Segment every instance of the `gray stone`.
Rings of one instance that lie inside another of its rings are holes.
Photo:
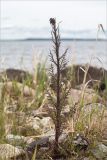
[[[49,137],[43,137],[39,139],[34,141],[31,143],[26,147],[28,149],[26,149],[29,153],[29,151],[32,152],[34,151],[36,147],[39,148],[44,147],[48,147],[49,143]]]
[[[0,144],[0,160],[8,160],[12,159],[21,160],[27,160],[25,157],[25,151],[16,147],[13,146],[9,144]]]
[[[101,143],[99,144],[93,149],[91,150],[93,151],[91,151],[93,155],[94,155],[96,159],[100,160],[104,160],[107,159],[107,146],[105,146],[105,145]]]
[[[107,145],[107,139],[105,140],[106,139],[102,140],[102,142],[106,147]]]
[[[75,149],[80,150],[86,150],[89,145],[89,144],[88,140],[82,135],[78,134],[77,135],[74,139],[73,144],[75,145]]]
[[[39,117],[28,117],[26,121],[28,125],[29,126],[30,126],[34,129],[35,129],[36,132],[40,132],[43,133],[41,132],[45,133],[49,130],[54,127],[54,125],[52,119],[49,117],[44,117],[40,119]]]
[[[81,99],[82,99],[85,105],[94,103],[98,103],[102,101],[102,98],[95,92],[93,93],[92,89],[89,93],[89,89],[87,92],[87,88],[85,91],[83,95],[83,90],[71,89],[70,93],[68,97],[70,103],[71,102],[73,104],[75,104],[81,101]]]
[[[44,132],[46,132],[52,128],[54,128],[54,125],[52,119],[49,117],[44,117],[43,119],[42,117],[41,124],[43,127]]]
[[[18,135],[8,134],[6,137],[6,139],[9,144],[16,145],[21,145],[25,144],[26,140],[25,142],[26,138],[26,137]]]
[[[102,104],[100,103],[93,103],[91,104],[86,105],[83,107],[83,111],[85,111],[85,113],[91,113],[92,111],[96,112],[100,112],[104,110],[105,109],[107,108]]]

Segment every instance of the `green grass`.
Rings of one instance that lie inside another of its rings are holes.
[[[15,100],[17,103],[17,111],[21,111],[26,113],[29,111],[36,109],[40,107],[43,101],[46,92],[48,79],[46,68],[46,62],[42,63],[44,64],[37,64],[36,70],[35,71],[32,77],[27,77],[23,82],[22,87],[26,86],[26,85],[31,88],[35,91],[35,95],[32,97],[24,97],[23,93],[22,92],[18,86],[18,84],[16,81],[12,81],[13,89],[10,95],[6,88],[6,85],[2,86],[0,89],[0,138],[0,143],[4,143],[6,142],[5,135],[5,126],[4,128],[6,121],[10,121],[9,117],[4,113],[4,106],[12,104]],[[74,112],[74,116],[72,113],[73,119],[74,131],[69,137],[64,145],[62,146],[61,150],[62,154],[67,155],[67,154],[70,156],[74,150],[74,147],[72,143],[73,135],[74,137],[77,133],[81,133],[89,139],[91,143],[90,144],[90,149],[95,145],[97,141],[101,140],[103,124],[100,123],[103,121],[103,113],[104,115],[103,109],[99,114],[99,110],[94,110],[89,114],[85,115],[83,111],[84,103],[84,95],[87,85],[85,82],[87,71],[85,72],[84,81],[85,87],[84,87],[82,92],[80,102],[77,104],[78,114],[77,116]],[[19,125],[18,120],[16,117],[11,118],[11,120],[13,124],[13,131],[12,131],[14,135],[21,135],[18,131],[17,129]],[[48,157],[48,159],[51,159],[51,153],[45,153],[47,154],[42,156],[44,157]],[[32,160],[36,159],[35,158],[38,154],[36,148],[33,156]],[[85,154],[92,159],[94,160],[93,156],[88,152]],[[75,155],[72,159],[80,155],[81,153],[77,152],[79,153],[75,153]],[[72,101],[69,101],[69,105],[73,108],[73,104]],[[4,84],[6,84],[8,80],[4,78]],[[95,123],[95,117],[97,114],[97,120],[95,125],[94,121]],[[107,87],[107,78],[105,78],[105,83]],[[93,98],[93,103],[96,102],[96,96],[94,100]],[[107,89],[104,96],[106,98],[107,93]],[[22,143],[22,147],[26,146]],[[76,117],[76,119],[73,118]],[[74,81],[74,76],[73,79]],[[69,119],[71,118],[70,116]],[[16,145],[18,144],[13,144]]]

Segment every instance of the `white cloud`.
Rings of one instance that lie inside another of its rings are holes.
[[[62,21],[61,28],[62,29],[66,31],[69,30],[73,30],[77,31],[82,30],[90,30],[97,29],[97,27],[99,23],[103,24],[104,28],[106,28],[106,0],[94,1],[81,1],[53,1],[5,1],[1,0],[1,27],[2,29],[8,27],[18,28],[22,28],[23,30],[27,28],[28,30],[30,29],[34,30],[35,28],[35,34],[36,30],[40,29],[42,34],[42,35],[40,33],[40,38],[44,33],[45,36],[45,30],[43,34],[43,29],[45,28],[49,28],[49,18],[52,17],[56,17],[58,21]],[[4,36],[5,37],[5,31],[2,31],[3,34],[2,37]],[[9,33],[9,34],[10,38],[15,37]],[[6,30],[6,34],[8,34],[9,30],[7,32]],[[21,33],[19,31],[19,38]],[[36,38],[36,34],[35,35]]]

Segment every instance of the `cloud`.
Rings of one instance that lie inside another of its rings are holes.
[[[26,1],[1,1],[1,16],[2,14],[1,25],[1,36],[4,37],[12,39],[20,37],[25,37],[29,36],[34,37],[49,36],[50,29],[49,20],[50,17],[56,17],[58,22],[61,21],[60,28],[63,36],[66,36],[77,35],[77,33],[82,36],[82,34],[88,36],[89,31],[86,35],[86,30],[97,30],[97,27],[99,23],[103,24],[104,28],[106,28],[106,0],[102,1],[101,0],[97,1],[81,1],[50,1],[28,1],[24,0]]]

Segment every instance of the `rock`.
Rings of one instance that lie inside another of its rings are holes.
[[[54,128],[47,131],[47,132],[43,134],[43,136],[48,137],[55,137],[55,129]]]
[[[86,68],[88,69],[86,78],[86,82],[89,82],[87,81],[92,80],[89,84],[88,86],[92,87],[98,83],[98,82],[95,82],[94,80],[102,81],[106,78],[104,77],[107,77],[107,70],[106,70],[103,68],[98,68],[94,66],[90,66],[89,64],[80,64],[82,65],[78,64],[80,65],[76,65],[69,67],[65,68],[62,72],[61,74],[63,79],[65,78],[63,77],[68,77],[68,80],[69,79],[73,77],[72,82],[72,87],[75,88],[75,86],[76,86],[83,83],[84,78],[84,74],[85,74],[83,70],[87,69]],[[67,76],[71,74],[71,76],[68,76],[70,77]]]
[[[26,137],[24,138],[26,139],[24,139],[27,145],[28,145],[36,140],[32,137],[28,136]]]
[[[43,127],[43,131],[46,132],[49,130],[50,130],[55,127],[54,126],[52,119],[49,117],[44,117],[43,119],[42,117],[41,124]]]
[[[30,115],[31,113],[31,116],[36,117],[42,118],[43,117],[48,117],[49,116],[48,112],[39,111],[41,110],[39,109],[31,111]],[[41,108],[41,107],[40,106],[40,108]]]
[[[38,132],[40,135],[40,131],[42,133],[48,132],[47,131],[54,127],[54,125],[52,119],[49,117],[44,117],[40,119],[39,117],[28,117],[26,120],[26,121],[28,125],[26,126],[31,126],[34,130],[35,128],[35,132]]]
[[[40,124],[41,119],[37,117],[33,118],[35,117],[28,117],[26,120],[27,124],[26,127],[29,128],[27,127],[32,127],[36,132],[40,132],[42,127],[44,126],[41,126],[41,122]]]
[[[43,137],[39,138],[39,139],[34,141],[26,146],[26,151],[29,157],[29,159],[33,159],[32,158],[36,150],[36,158],[38,159],[42,159],[40,157],[42,157],[43,153],[44,152],[49,149],[49,137]],[[38,156],[39,155],[39,158]]]
[[[92,148],[92,151],[91,151],[95,158],[99,160],[106,160],[107,158],[107,146],[105,146],[105,145],[101,143],[97,145],[96,146],[93,150]]]
[[[25,149],[29,152],[30,150],[30,152],[34,152],[35,148],[38,147],[36,148],[44,147],[48,147],[49,143],[49,137],[43,137],[39,139],[34,141],[31,143],[26,147],[28,149]]]
[[[104,110],[106,110],[106,108],[103,104],[99,103],[91,103],[93,104],[88,104],[83,107],[84,112],[87,114],[89,114],[94,111],[98,112],[99,111],[100,112]]]
[[[39,160],[41,156],[41,159],[44,160],[42,159],[47,160],[49,159],[45,158],[44,158],[40,155],[46,155],[46,152],[48,155],[49,151],[49,147],[41,147],[38,152],[36,156],[37,156],[36,159]]]
[[[93,94],[92,89],[90,94],[89,90],[89,88],[87,92],[87,89],[84,94],[83,99],[82,98],[82,90],[72,89],[71,89],[70,93],[68,99],[69,97],[69,101],[73,104],[75,104],[82,101],[80,100],[84,100],[83,101],[84,106],[85,104],[94,103],[101,102],[102,100],[102,98],[94,92]]]
[[[24,85],[18,82],[15,82],[15,83],[11,81],[7,82],[3,82],[5,83],[1,82],[0,81],[0,86],[2,86],[1,90],[2,89],[4,88],[5,89],[5,93],[6,92],[11,96],[15,96],[13,95],[17,96],[22,94],[23,92],[23,96],[28,97],[34,97],[35,93],[35,90],[26,85]]]
[[[78,150],[84,150],[84,151],[88,148],[89,144],[88,140],[82,135],[78,134],[77,135],[74,139],[73,144],[75,145],[75,149]]]
[[[106,86],[105,82],[101,82],[98,87],[99,92],[104,92],[102,91],[106,90]]]
[[[69,135],[69,133],[62,133],[59,138],[59,142],[60,144],[65,142],[63,141],[66,141]]]
[[[49,104],[49,102],[47,94],[45,94],[44,98],[40,107],[39,108],[39,112],[45,112],[49,113],[49,112],[53,111],[53,107]]]
[[[68,117],[68,116],[70,112],[70,106],[68,105],[66,105],[62,110],[61,114],[65,117],[64,118]]]
[[[46,137],[49,137],[49,143],[52,144],[54,143],[55,139],[55,130],[51,130],[47,133],[43,135]],[[64,142],[66,140],[69,135],[69,133],[67,133],[63,132],[59,137],[59,142],[60,144]]]
[[[21,146],[19,145],[24,145],[26,141],[25,142],[26,138],[27,137],[17,135],[9,134],[6,136],[6,139],[9,144],[16,145]]]
[[[5,160],[9,160],[13,159],[20,160],[27,160],[25,155],[25,151],[16,147],[13,146],[9,144],[0,144],[0,159]]]
[[[105,140],[106,139],[102,140],[102,145],[103,143],[106,147],[107,145],[107,139]],[[106,138],[107,138],[107,137],[106,136]]]
[[[50,105],[47,97],[45,95],[45,97],[42,104],[37,110],[33,111],[32,115],[36,117],[49,117],[50,116],[51,118],[51,114],[54,112],[54,108]],[[70,111],[70,107],[71,106],[67,105],[62,109],[61,113],[64,118],[68,116]]]
[[[44,136],[38,137],[38,139],[34,141],[31,143],[30,143],[26,146],[26,150],[27,152],[30,156],[31,158],[33,153],[34,153],[35,149],[37,149],[37,155],[38,159],[37,157],[38,160],[44,152],[45,154],[48,150],[49,152],[50,147],[52,147],[55,141],[55,133],[53,134],[51,134],[52,132],[50,134],[50,135],[45,134]],[[66,133],[62,133],[60,137],[59,138],[59,142],[60,144],[64,142],[65,142],[65,141],[67,138],[68,134]]]
[[[31,88],[26,85],[25,87],[24,85],[23,92],[24,96],[28,97],[29,96],[33,96],[34,98],[35,94],[35,90]]]
[[[86,157],[84,158],[82,159],[84,160],[90,160],[90,159]]]
[[[28,77],[30,81],[32,79],[32,75],[28,72],[23,70],[16,69],[12,69],[10,68],[8,69],[7,69],[4,71],[0,73],[0,80],[6,77],[9,81],[17,81],[22,83],[23,81],[28,79]]]
[[[24,136],[31,136],[33,135],[40,134],[36,132],[35,129],[32,128],[32,126],[29,126],[25,124],[22,124],[22,126],[17,126],[16,130],[16,134],[17,133]],[[12,130],[12,133],[15,133],[13,131],[15,130]],[[14,128],[13,127],[13,129],[14,129]]]
[[[84,106],[83,106],[82,110],[84,114],[84,116],[90,116],[90,114],[92,118],[90,119],[93,119],[94,122],[98,122],[99,118],[99,116],[100,118],[102,114],[103,115],[102,119],[102,123],[104,118],[104,113],[106,112],[106,108],[103,104],[99,103],[91,103],[93,104],[88,104]]]
[[[49,135],[49,132],[47,135],[47,133],[44,135],[49,137],[49,143],[52,144],[54,143],[55,139],[55,131],[52,130]],[[67,139],[69,135],[69,133],[64,133],[64,132],[60,135],[59,140],[59,142],[60,144],[65,142]]]
[[[35,94],[35,90],[31,88],[26,85],[20,84],[22,83],[16,82],[14,85],[14,83],[10,81],[11,82],[8,82],[4,83],[4,85],[6,89],[7,92],[11,95],[13,95],[17,90],[17,94],[20,93],[24,93],[22,94],[26,97],[30,96],[34,96]]]

